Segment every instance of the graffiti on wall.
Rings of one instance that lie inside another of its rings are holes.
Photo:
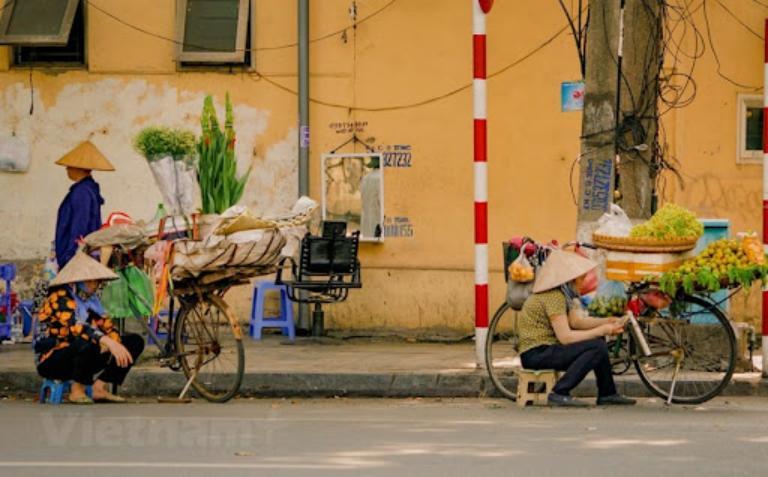
[[[762,202],[762,196],[760,188],[760,176],[750,183],[743,180],[728,180],[711,173],[706,173],[701,175],[687,178],[684,184],[685,188],[679,192],[684,202],[697,211],[700,216],[719,217],[736,219],[747,224],[759,222],[761,218]]]

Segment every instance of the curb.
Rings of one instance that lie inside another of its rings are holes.
[[[475,371],[414,373],[410,372],[368,373],[283,373],[253,372],[245,374],[240,390],[240,395],[258,397],[364,397],[393,398],[438,397],[446,398],[501,397],[484,371]],[[160,369],[134,369],[121,389],[121,394],[138,397],[172,396],[178,394],[185,384],[183,373],[174,373]],[[0,393],[7,395],[37,395],[42,380],[34,371],[8,371],[0,374]],[[768,380],[750,377],[733,379],[721,395],[726,396],[757,396],[768,397]],[[620,393],[635,397],[653,397],[647,388],[634,376],[620,376],[615,379]],[[589,378],[579,385],[573,395],[584,397],[594,397],[596,389],[594,379]]]

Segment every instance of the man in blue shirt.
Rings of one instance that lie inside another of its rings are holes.
[[[114,167],[90,141],[82,143],[55,163],[66,168],[68,177],[75,183],[70,189],[60,206],[58,212],[56,228],[55,245],[56,258],[59,268],[63,268],[75,254],[78,248],[78,241],[101,227],[101,207],[104,203],[99,186],[91,176],[91,171],[115,171]]]

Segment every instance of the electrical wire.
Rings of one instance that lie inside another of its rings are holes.
[[[722,66],[719,55],[715,47],[707,5],[707,0],[703,0],[703,14],[705,21],[708,42],[717,66],[716,73],[722,78],[733,85],[738,87],[758,91],[762,87],[744,84],[734,80],[722,72]]]
[[[724,10],[739,24],[743,27],[750,33],[763,42],[764,39],[763,35],[755,31],[726,6],[721,0],[716,0],[720,7]]]
[[[416,108],[446,99],[450,97],[472,88],[473,83],[470,82],[437,96],[413,102],[390,106],[374,106],[370,107],[330,102],[310,97],[310,101],[315,104],[329,107],[340,108],[357,111],[376,112],[381,112]],[[545,48],[557,39],[561,35],[569,29],[568,24],[560,29],[554,34],[539,45],[521,57],[499,69],[487,75],[487,80],[500,75],[524,62]],[[263,80],[277,88],[291,94],[295,95],[299,94],[295,90],[283,85],[269,77],[258,72],[253,72],[250,76],[256,80]]]
[[[472,83],[470,82],[440,95],[422,100],[393,106],[362,107],[354,105],[338,103],[310,97],[312,103],[329,107],[360,111],[377,112],[407,109],[418,107],[442,100],[460,93],[472,87]],[[199,49],[203,49],[202,47],[181,42],[175,39],[160,35],[126,21],[110,12],[105,10],[90,0],[82,0],[98,11],[125,26],[141,33],[181,46],[192,46]],[[487,76],[488,79],[498,76],[522,63],[552,43],[563,33],[569,29],[567,24],[528,53]],[[398,0],[392,0],[379,9],[364,17],[359,20],[354,21],[352,25],[343,29],[317,38],[310,41],[321,41],[350,29],[355,29],[363,22],[371,19],[393,5]],[[255,70],[246,74],[257,81],[262,80],[283,91],[293,95],[298,95],[298,92]],[[268,47],[263,49],[289,48],[296,44],[290,44],[277,47]]]
[[[204,46],[182,41],[152,32],[142,27],[138,26],[126,21],[114,14],[106,10],[90,0],[83,0],[83,2],[104,15],[125,26],[139,32],[158,39],[172,43],[185,48],[190,47],[200,51],[217,51]],[[398,0],[391,0],[377,10],[355,22],[354,24],[316,38],[308,40],[311,43],[316,43],[333,37],[343,33],[375,17],[393,5]],[[298,42],[288,44],[254,48],[248,49],[234,49],[233,52],[248,51],[270,51],[298,47]],[[17,0],[10,0],[8,4],[12,3]]]

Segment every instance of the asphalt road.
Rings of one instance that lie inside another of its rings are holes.
[[[71,405],[45,406],[29,402],[3,401],[0,405],[0,476],[216,476],[247,475],[292,476],[296,475],[327,476],[573,476],[703,476],[768,475],[768,398],[732,398],[716,400],[700,407],[666,407],[657,400],[646,400],[634,408],[597,408],[578,410],[535,408],[519,409],[508,401],[472,399],[443,400],[425,399],[395,400],[330,399],[320,400],[238,400],[225,405],[145,403],[80,407]]]

